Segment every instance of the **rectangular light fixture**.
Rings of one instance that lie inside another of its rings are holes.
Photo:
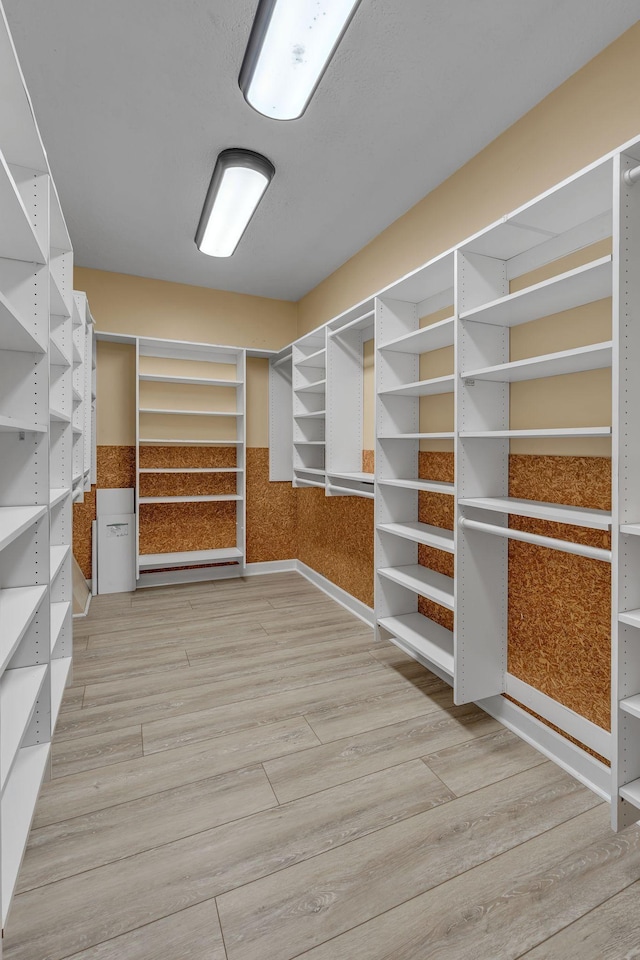
[[[251,151],[235,148],[222,151],[217,158],[195,239],[198,249],[208,256],[229,257],[233,254],[275,172],[274,166],[265,157]]]
[[[360,0],[260,0],[238,81],[246,100],[255,110],[268,117],[281,120],[296,119],[303,114],[324,72],[358,7]]]

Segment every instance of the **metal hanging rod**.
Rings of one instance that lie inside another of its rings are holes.
[[[634,184],[640,180],[640,164],[637,167],[631,168],[623,173],[623,182],[630,186]]]
[[[607,562],[612,562],[612,555],[611,551],[569,541],[548,537],[514,529],[460,517],[458,525],[462,528],[475,530],[506,538],[526,542],[560,551],[583,556]]]

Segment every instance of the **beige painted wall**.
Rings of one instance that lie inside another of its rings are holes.
[[[249,296],[77,267],[74,277],[75,289],[86,291],[97,330],[112,332],[270,349],[277,349],[295,339],[297,326],[297,305],[291,302]],[[97,440],[100,445],[129,445],[135,443],[135,353],[131,346],[99,343],[97,364],[98,402]],[[268,365],[266,360],[250,359],[247,364],[247,445],[253,447],[268,447]],[[164,432],[177,430],[176,436],[182,436],[180,418],[173,417],[169,423],[160,423],[156,416],[153,424]],[[158,392],[150,388],[149,405],[160,406]],[[186,396],[175,406],[188,406]],[[201,404],[196,398],[192,408],[199,409]],[[191,388],[190,397],[198,393]]]

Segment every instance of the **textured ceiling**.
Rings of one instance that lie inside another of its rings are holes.
[[[284,124],[261,117],[245,104],[236,81],[258,0],[3,0],[57,185],[79,265],[223,289],[295,300],[302,296],[637,20],[639,0],[364,0],[304,117]],[[232,259],[214,260],[198,252],[193,240],[215,159],[220,150],[234,146],[257,150],[273,160],[277,173],[250,227]]]

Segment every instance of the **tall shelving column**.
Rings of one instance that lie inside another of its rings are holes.
[[[193,571],[198,579],[241,575],[245,561],[245,469],[246,353],[240,348],[141,338],[137,342],[137,442],[136,446],[137,576],[141,586],[178,579],[182,576],[154,573],[174,568],[209,567],[208,571]],[[168,545],[179,536],[190,541],[204,538],[196,517],[187,517],[182,530],[166,511],[173,505],[207,505],[200,517],[210,523],[210,537],[229,541],[224,544],[203,543],[180,550],[147,550],[144,545],[150,535]],[[232,503],[236,518],[232,524],[230,513],[220,515],[220,508]],[[187,461],[193,450],[206,450],[196,464]],[[234,461],[221,463],[220,458]]]
[[[509,524],[510,515],[606,531],[612,526],[610,511],[509,497],[509,456],[511,439],[610,437],[610,425],[547,427],[514,430],[510,417],[510,384],[611,367],[612,340],[575,346],[560,352],[510,360],[510,330],[519,325],[547,318],[612,296],[612,257],[589,252],[591,245],[611,235],[612,160],[605,160],[572,178],[461,245],[456,253],[458,330],[457,335],[460,384],[457,425],[457,446],[459,523],[456,574],[458,585],[455,698],[459,704],[507,692],[605,757],[610,756],[610,734],[508,673],[508,542],[509,538],[610,563],[610,550],[552,536],[541,536]],[[561,258],[585,250],[580,265],[567,270]],[[525,275],[545,266],[547,279],[528,283]],[[510,283],[522,276],[527,285],[510,294]]]
[[[452,612],[454,608],[454,579],[419,563],[421,545],[452,554],[455,548],[455,532],[419,520],[419,498],[422,491],[455,496],[455,485],[419,478],[420,440],[454,440],[454,431],[422,431],[420,399],[454,392],[455,374],[420,379],[420,356],[454,345],[455,321],[453,315],[421,327],[419,322],[453,303],[453,255],[448,253],[388,288],[376,301],[376,463],[375,604],[378,633],[451,683],[454,672],[454,641],[452,631],[419,612],[422,598]]]
[[[73,425],[73,484],[74,500],[83,501],[85,492],[91,488],[92,429],[92,359],[93,355],[92,342],[92,320],[86,296],[83,292],[74,291],[73,296]]]
[[[292,346],[293,428],[293,487],[311,487],[324,488],[326,479],[325,462],[326,375],[326,327],[324,326],[294,342]]]
[[[614,317],[619,317],[614,329],[614,354],[617,361],[618,382],[614,381],[614,414],[618,429],[615,449],[619,465],[618,485],[614,492],[614,513],[613,534],[614,576],[612,631],[612,729],[614,748],[612,779],[612,827],[618,830],[640,819],[640,437],[638,429],[638,412],[640,408],[640,324],[640,276],[637,268],[640,258],[640,184],[624,182],[624,174],[639,167],[640,161],[640,144],[615,158],[614,191]]]
[[[364,379],[363,344],[374,337],[374,302],[370,301],[343,314],[327,325],[326,370],[326,496],[356,496],[374,499],[374,473],[363,473],[362,455],[363,447],[363,385]]]
[[[293,472],[292,418],[293,414],[292,373],[292,346],[288,346],[269,359],[269,481],[293,481]]]

